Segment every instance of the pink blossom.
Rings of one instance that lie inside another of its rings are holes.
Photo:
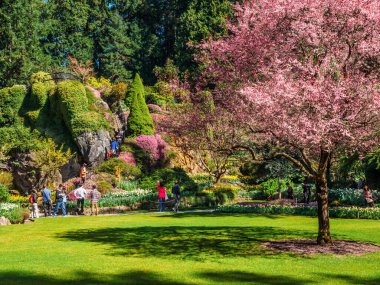
[[[164,141],[160,135],[156,134],[151,136],[146,135],[142,135],[136,138],[135,140],[137,145],[148,154],[151,159],[155,161],[165,159],[166,156],[166,152],[169,148],[165,141]]]
[[[126,163],[131,165],[136,166],[136,161],[132,153],[131,153],[127,151],[123,152],[121,152],[118,158],[123,160]]]

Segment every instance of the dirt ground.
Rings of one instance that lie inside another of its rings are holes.
[[[263,244],[264,248],[272,250],[278,252],[285,252],[298,254],[305,255],[324,254],[345,255],[357,255],[375,252],[380,251],[380,246],[368,243],[359,242],[351,241],[335,240],[331,246],[323,246],[317,245],[316,240],[306,239],[295,239],[293,240],[288,240],[268,242]]]

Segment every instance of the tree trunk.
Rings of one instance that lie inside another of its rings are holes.
[[[327,181],[326,173],[327,171],[327,165],[330,155],[328,152],[321,151],[320,163],[317,175],[315,178],[316,185],[316,189],[318,208],[318,222],[319,226],[318,233],[317,242],[319,245],[323,245],[332,244],[330,233],[329,212],[328,202]]]
[[[278,196],[279,194],[278,199],[281,200],[282,199],[281,186],[281,180],[279,176],[278,177]]]

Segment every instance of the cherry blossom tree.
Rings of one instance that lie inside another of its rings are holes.
[[[319,228],[317,242],[322,245],[331,243],[328,204],[328,188],[326,176],[327,167],[332,157],[344,152],[364,152],[379,144],[379,139],[374,135],[379,129],[380,107],[380,87],[379,83],[380,67],[380,6],[376,0],[251,0],[235,5],[236,17],[228,24],[229,35],[221,39],[208,41],[202,44],[203,53],[198,59],[209,65],[196,86],[200,90],[212,87],[214,103],[224,108],[234,115],[235,120],[249,126],[252,138],[257,142],[274,145],[276,151],[275,155],[285,157],[297,166],[316,183]]]

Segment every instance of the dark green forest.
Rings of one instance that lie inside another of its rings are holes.
[[[0,85],[4,87],[16,84],[26,84],[33,72],[42,71],[58,74],[67,68],[69,55],[81,62],[92,66],[97,76],[109,78],[114,82],[129,81],[135,73],[139,73],[147,84],[153,84],[155,79],[152,71],[155,66],[162,66],[168,58],[172,59],[182,74],[195,72],[200,67],[193,61],[197,44],[211,36],[218,37],[226,32],[226,19],[233,12],[229,0],[58,0],[1,0],[0,5]]]

